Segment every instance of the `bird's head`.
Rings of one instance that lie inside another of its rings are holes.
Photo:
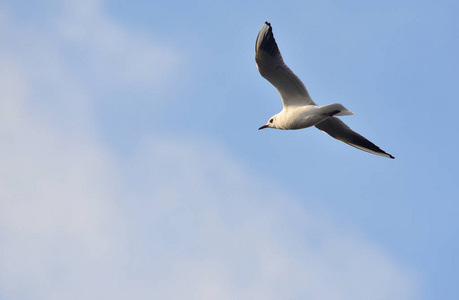
[[[268,124],[266,124],[262,126],[257,130],[259,130],[267,128],[277,128],[276,125],[276,116],[272,116],[274,117],[271,117],[267,123]]]

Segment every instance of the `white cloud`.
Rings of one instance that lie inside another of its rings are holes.
[[[162,292],[154,296],[171,299],[214,299],[217,294],[219,299],[294,299],[298,298],[323,299],[411,299],[415,288],[412,276],[393,262],[382,250],[345,228],[340,228],[322,215],[313,215],[291,195],[282,193],[270,183],[246,170],[232,157],[214,143],[207,141],[192,142],[184,139],[180,141],[152,141],[144,145],[144,152],[136,154],[137,163],[132,163],[134,169],[142,174],[142,186],[148,186],[148,190],[141,190],[144,199],[137,202],[134,215],[142,215],[141,222],[148,233],[138,238],[154,237],[149,248],[151,258],[141,260],[155,273],[159,272],[165,281],[157,287]]]
[[[115,157],[99,139],[92,112],[93,88],[82,76],[94,68],[105,81],[106,88],[120,84],[133,87],[159,77],[159,69],[149,69],[158,63],[157,58],[149,56],[149,52],[166,53],[170,60],[162,61],[161,68],[177,73],[174,53],[123,28],[105,15],[100,4],[90,8],[83,5],[80,11],[76,5],[72,16],[66,10],[59,20],[69,19],[60,34],[19,26],[10,20],[1,34],[12,42],[0,49],[0,140],[0,242],[2,246],[0,262],[0,294],[6,298],[43,299],[255,299],[413,299],[417,288],[415,278],[381,249],[322,215],[313,213],[294,196],[286,193],[280,187],[248,169],[217,142],[203,138],[151,137],[142,142],[131,157]],[[78,60],[85,60],[90,52],[96,52],[84,69],[75,69],[63,44],[69,40],[83,49],[75,55]],[[141,66],[132,58],[128,66],[118,61],[127,52],[133,57],[141,57],[148,68]],[[84,12],[89,14],[89,27],[75,22]],[[87,29],[95,24],[100,31],[93,37]],[[128,76],[113,74],[125,69]],[[34,52],[23,45],[35,45]],[[112,52],[119,47],[125,50]]]
[[[69,1],[63,5],[64,14],[55,22],[56,29],[62,39],[69,42],[71,46],[85,54],[87,71],[92,73],[98,79],[99,84],[109,81],[111,85],[118,83],[133,85],[152,85],[158,89],[176,68],[179,62],[179,57],[172,48],[165,45],[157,46],[147,34],[125,29],[110,18],[105,12],[101,1]]]
[[[105,257],[108,250],[112,245],[107,243],[106,237],[111,220],[116,215],[112,200],[115,191],[109,154],[98,146],[89,136],[82,137],[77,135],[69,136],[58,128],[52,127],[35,115],[28,105],[34,96],[28,94],[28,87],[22,71],[0,58],[1,98],[7,109],[2,111],[0,122],[2,146],[0,152],[2,159],[0,163],[0,214],[2,253],[0,283],[3,293],[10,296],[23,293],[33,295],[58,287],[62,273],[68,272],[78,257],[83,253],[83,261],[98,260]]]

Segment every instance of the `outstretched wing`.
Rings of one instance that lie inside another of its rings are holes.
[[[255,48],[255,58],[260,74],[273,85],[274,85],[279,92],[283,101],[284,107],[291,106],[316,105],[310,96],[306,88],[299,78],[285,65],[273,35],[270,23],[265,22],[260,31],[257,38]]]
[[[371,142],[361,135],[355,132],[348,126],[342,121],[338,118],[334,117],[330,117],[316,125],[315,126],[320,130],[325,132],[334,138],[339,140],[352,146],[364,151],[374,154],[390,158],[395,158],[393,156],[387,153]]]

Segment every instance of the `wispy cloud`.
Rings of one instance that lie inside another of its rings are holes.
[[[163,71],[178,72],[176,52],[120,25],[106,15],[101,4],[69,2],[72,6],[63,9],[55,21],[62,25],[59,30],[25,27],[17,24],[10,18],[1,34],[11,42],[0,48],[0,137],[2,141],[0,169],[0,242],[2,249],[0,264],[0,294],[7,298],[22,297],[26,299],[124,299],[129,298],[144,299],[277,299],[281,298],[338,299],[411,299],[417,290],[415,278],[381,249],[322,215],[314,214],[294,196],[249,169],[215,140],[201,138],[165,137],[152,136],[139,143],[129,157],[118,157],[98,136],[92,104],[96,99],[93,83],[86,78],[99,78],[106,89],[121,84],[131,88],[157,80],[168,80]]]
[[[87,72],[92,72],[93,76],[103,83],[115,84],[120,83],[132,85],[152,85],[157,88],[163,83],[177,66],[179,58],[175,50],[165,45],[159,45],[144,33],[126,29],[111,19],[104,11],[102,1],[84,1],[80,2],[72,1],[62,6],[63,14],[56,18],[55,25],[60,38],[70,44],[68,45],[80,53],[87,61],[82,62]]]

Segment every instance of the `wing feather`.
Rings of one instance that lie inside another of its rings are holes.
[[[387,153],[371,142],[361,135],[354,131],[342,121],[338,118],[334,117],[330,117],[316,125],[315,126],[320,130],[325,132],[334,138],[339,140],[361,150],[374,154],[390,158],[395,158],[393,156]]]
[[[284,107],[291,106],[316,105],[310,96],[306,88],[299,78],[292,72],[284,62],[273,35],[270,23],[265,22],[260,31],[257,37],[255,48],[255,58],[259,72],[266,79],[278,90],[282,98]]]

